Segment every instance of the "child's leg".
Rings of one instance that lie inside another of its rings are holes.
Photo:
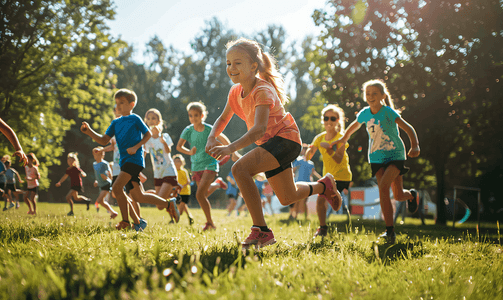
[[[31,194],[30,199],[31,205],[32,203],[33,211],[32,209],[34,215],[37,211],[37,207],[35,199],[36,195],[36,193],[32,191],[30,194]]]
[[[112,189],[117,201],[121,214],[122,218],[125,222],[129,220],[129,214],[131,201],[125,193],[124,188],[131,178],[131,175],[125,172],[121,171],[113,185]],[[136,213],[131,206],[131,210],[133,210],[132,215],[133,222],[136,224],[139,224],[139,218]]]
[[[29,200],[30,193],[31,193],[30,191],[26,191],[23,198],[24,201],[27,205],[29,209],[29,213],[32,212],[32,208],[31,204]]]
[[[382,212],[384,217],[385,223],[387,227],[393,226],[394,222],[393,217],[393,208],[391,203],[390,194],[390,189],[393,181],[398,177],[400,172],[397,167],[393,165],[389,165],[386,169],[382,168],[376,173],[376,177],[379,189],[380,204]]]
[[[403,176],[399,175],[393,181],[391,187],[393,191],[394,199],[398,201],[405,201],[411,199],[413,199],[413,197],[409,190],[404,190],[403,187]]]
[[[73,204],[74,204],[72,200],[72,198],[77,199],[79,199],[73,194],[77,194],[77,191],[73,190],[71,190],[67,193],[66,198],[67,202],[69,203],[71,208],[71,212],[73,212]]]
[[[116,214],[116,213],[113,208],[112,208],[108,202],[104,201],[105,198],[108,194],[109,196],[109,191],[103,190],[101,190],[99,195],[96,201],[100,204],[106,209],[112,213],[110,214]]]
[[[319,221],[320,222],[320,226],[326,226],[326,218],[327,218],[326,214],[327,210],[326,201],[323,197],[318,196],[317,198],[316,207],[317,212]]]
[[[273,170],[280,166],[276,158],[269,152],[261,147],[257,147],[246,154],[233,164],[232,171],[234,176],[242,194],[255,226],[266,226],[261,206],[261,198],[258,189],[254,183],[252,176],[261,172]],[[310,185],[312,188],[312,194],[318,194],[324,192],[324,185],[321,183],[302,183],[304,182],[295,183],[292,168],[289,168],[274,176],[267,179],[279,200],[282,205],[286,206],[308,197],[310,194]]]
[[[215,172],[203,172],[201,179],[197,184],[197,188],[196,197],[205,215],[207,223],[214,225],[211,215],[211,205],[208,199],[209,188],[215,178]]]
[[[219,188],[220,188],[220,184],[215,182],[212,182],[208,188],[206,196],[208,197],[215,191]]]
[[[77,191],[74,191],[74,193],[72,193],[72,198],[76,201],[84,201],[89,202],[90,200],[90,199],[82,195],[79,195]]]
[[[233,196],[232,198],[229,198],[229,203],[226,209],[227,209],[228,213],[230,214],[234,209],[236,205],[236,200]]]
[[[169,206],[169,202],[165,200],[159,196],[155,194],[147,193],[144,192],[143,187],[136,182],[132,182],[133,186],[133,188],[130,192],[134,199],[136,201],[140,203],[145,203],[152,204],[158,206],[158,208],[166,208]]]

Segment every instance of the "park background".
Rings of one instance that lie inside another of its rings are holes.
[[[488,201],[491,191],[501,203],[502,164],[502,130],[503,30],[503,0],[451,1],[363,1],[345,0],[331,1],[312,11],[310,20],[298,20],[317,26],[317,33],[293,41],[289,36],[289,29],[277,24],[264,24],[264,29],[256,32],[238,32],[219,18],[209,16],[190,40],[190,48],[165,41],[154,35],[143,45],[128,43],[112,33],[108,23],[116,17],[114,1],[3,1],[0,22],[0,115],[16,132],[26,153],[34,152],[40,160],[41,181],[40,202],[63,202],[70,182],[57,189],[54,184],[65,173],[67,153],[78,151],[82,168],[90,175],[84,181],[86,195],[95,198],[98,191],[93,186],[92,158],[91,149],[98,145],[78,130],[82,121],[88,121],[97,132],[104,132],[112,120],[113,94],[117,88],[129,88],[137,93],[139,100],[134,112],[142,116],[150,108],[160,109],[165,122],[165,130],[176,144],[182,131],[189,123],[185,107],[190,101],[203,101],[210,111],[206,121],[212,125],[224,107],[231,84],[225,69],[225,43],[240,36],[257,40],[277,58],[281,73],[287,78],[287,90],[291,100],[287,107],[297,121],[304,141],[309,143],[322,129],[319,113],[327,103],[336,103],[344,109],[348,124],[353,121],[357,112],[367,104],[363,103],[361,85],[369,79],[378,78],[385,80],[401,114],[417,131],[421,148],[420,158],[407,160],[411,170],[404,178],[404,186],[430,190],[438,209],[437,224],[446,224],[445,197],[452,197],[453,186],[468,186],[482,189],[483,219],[490,220],[498,217]],[[362,128],[351,138],[348,153],[356,187],[368,184],[371,174],[367,158],[368,135]],[[235,117],[224,132],[232,141],[246,132],[245,123]],[[473,211],[477,211],[477,194],[466,192],[463,199]],[[0,153],[8,154],[13,152],[8,140],[1,138]],[[313,160],[319,173],[323,167],[318,155]],[[147,158],[146,175],[152,179],[150,162]],[[226,176],[231,165],[226,164],[220,174]],[[401,133],[408,150],[410,145],[406,135]],[[13,166],[23,174],[22,167],[16,162]],[[213,199],[224,199],[220,193]]]

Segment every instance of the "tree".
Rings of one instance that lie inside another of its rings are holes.
[[[110,65],[114,64],[114,59],[121,44],[109,36],[105,21],[113,18],[114,12],[110,1],[105,0],[88,3],[84,1],[33,1],[2,1],[1,20],[0,71],[3,75],[0,84],[0,116],[4,119],[15,129],[26,152],[34,152],[40,158],[42,178],[47,178],[49,166],[59,165],[63,154],[71,147],[78,149],[82,139],[75,138],[74,144],[70,144],[71,139],[79,134],[75,126],[80,118],[91,119],[94,115],[98,115],[110,100],[113,81],[108,72]],[[95,119],[93,126],[103,128],[105,123],[110,121],[105,118]],[[48,188],[50,180],[41,180],[41,187]],[[71,129],[70,135],[66,132]]]
[[[314,53],[315,72],[326,95],[338,94],[344,98],[347,105],[353,103],[357,111],[364,105],[358,98],[361,84],[371,78],[382,78],[387,81],[397,107],[402,111],[402,115],[416,128],[420,141],[422,158],[412,162],[422,170],[409,176],[421,188],[436,183],[437,190],[438,224],[445,224],[445,208],[443,204],[445,190],[449,185],[458,184],[465,179],[482,176],[478,161],[490,159],[477,151],[478,145],[474,142],[482,132],[489,132],[488,117],[493,117],[492,111],[501,105],[497,95],[501,91],[502,57],[502,1],[481,0],[476,3],[453,1],[408,1],[396,0],[383,3],[375,0],[364,1],[335,0],[325,11],[319,10],[314,13],[315,23],[326,28],[326,34],[319,38],[324,43]],[[484,145],[498,145],[486,139]],[[433,171],[435,181],[430,180]],[[486,89],[496,93],[487,94]],[[482,119],[481,113],[486,113]]]

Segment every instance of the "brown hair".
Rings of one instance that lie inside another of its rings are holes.
[[[363,88],[364,100],[367,101],[366,98],[366,88],[370,86],[376,87],[380,90],[381,94],[384,94],[385,96],[383,105],[387,106],[393,109],[395,109],[391,96],[385,82],[382,80],[378,79],[374,79],[368,81],[363,84]]]
[[[28,159],[32,159],[33,161],[33,165],[38,167],[39,166],[39,162],[34,153],[29,153],[27,156]]]
[[[173,156],[173,160],[177,159],[181,159],[180,160],[182,163],[182,167],[185,166],[186,163],[184,158],[181,154],[177,154]]]
[[[137,96],[134,91],[127,89],[119,89],[114,95],[114,99],[116,99],[122,97],[123,97],[130,103],[134,102],[134,106],[136,106],[137,100]]]
[[[250,57],[252,62],[256,62],[258,65],[257,71],[260,78],[268,82],[273,85],[282,104],[288,102],[284,87],[284,81],[283,77],[279,72],[276,65],[276,61],[272,55],[266,52],[264,52],[258,42],[240,37],[238,40],[230,41],[226,44],[227,51],[234,47],[241,49]]]
[[[192,102],[188,104],[186,108],[187,110],[187,112],[191,110],[195,110],[199,112],[200,113],[202,117],[202,121],[204,121],[206,118],[208,113],[207,110],[206,106],[200,101],[198,102]]]
[[[78,153],[76,152],[70,152],[67,157],[68,158],[70,158],[74,160],[74,165],[72,165],[78,168],[80,168],[80,165],[78,157]]]

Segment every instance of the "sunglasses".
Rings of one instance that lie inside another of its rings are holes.
[[[329,121],[335,122],[338,118],[333,116],[329,117],[328,116],[324,116],[323,120],[326,121],[324,122],[331,120]]]

